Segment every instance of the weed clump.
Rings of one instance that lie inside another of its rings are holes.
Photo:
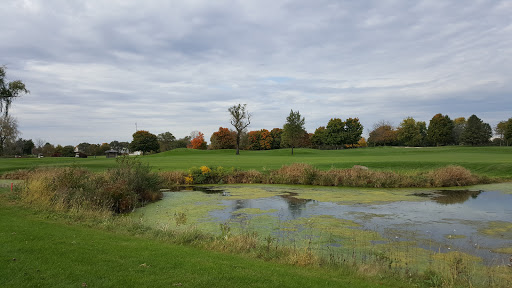
[[[61,211],[75,210],[76,211],[83,210],[108,211],[116,213],[123,213],[131,211],[137,206],[160,199],[162,195],[159,190],[160,180],[158,175],[150,171],[149,167],[136,159],[124,157],[117,159],[117,167],[108,170],[100,174],[95,174],[85,169],[77,167],[53,168],[45,168],[35,169],[26,175],[24,187],[19,191],[21,199],[25,202],[45,209],[49,208]]]
[[[469,170],[463,167],[451,165],[446,167],[440,168],[429,173],[428,176],[431,186],[436,187],[462,186],[473,185],[479,183],[479,178],[471,173]]]
[[[159,175],[161,179],[162,183],[162,186],[166,187],[170,187],[183,185],[186,184],[186,179],[184,178],[188,175],[184,172],[182,171],[166,171],[164,172],[160,172]]]
[[[229,184],[236,184],[240,183],[247,184],[264,183],[268,182],[264,179],[264,174],[256,170],[250,170],[246,171],[240,170],[234,170],[229,173],[226,174],[224,178],[224,183]]]
[[[312,166],[308,164],[304,163],[294,163],[290,165],[284,165],[279,169],[271,172],[270,181],[277,184],[295,184],[312,185],[318,174],[318,170]]]

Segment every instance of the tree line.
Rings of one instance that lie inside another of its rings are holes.
[[[191,135],[178,139],[169,131],[156,135],[144,130],[136,131],[131,142],[114,141],[100,144],[81,143],[76,146],[53,145],[44,141],[18,138],[19,133],[16,119],[8,113],[13,99],[29,92],[22,80],[6,81],[6,67],[0,66],[0,156],[17,155],[74,156],[77,151],[90,156],[104,155],[107,150],[115,150],[122,154],[131,151],[154,152],[163,152],[179,148],[206,149],[236,149],[236,155],[241,150],[264,150],[290,148],[293,155],[293,148],[338,149],[371,146],[412,146],[416,147],[454,145],[495,145],[508,146],[512,144],[512,118],[500,122],[493,128],[474,114],[468,118],[460,117],[452,120],[448,115],[437,114],[427,123],[407,116],[396,128],[385,120],[375,124],[369,134],[368,140],[362,137],[363,127],[358,118],[331,118],[325,126],[320,126],[312,133],[308,133],[305,128],[305,118],[297,111],[291,110],[282,127],[277,128],[248,131],[252,117],[245,104],[237,104],[228,108],[229,122],[234,129],[221,127],[210,136],[210,145],[206,142],[204,133],[195,130]],[[492,140],[493,133],[496,137]]]
[[[497,124],[494,131],[498,137],[492,139],[493,134],[493,130],[489,124],[484,122],[476,115],[472,115],[468,118],[460,117],[452,120],[448,115],[436,114],[429,122],[428,127],[425,121],[417,121],[411,117],[407,117],[400,123],[398,127],[393,127],[389,122],[383,121],[376,123],[369,134],[368,145],[373,146],[408,146],[415,147],[434,146],[457,145],[484,146],[482,145],[503,145],[507,146],[511,143],[512,137],[512,118]]]

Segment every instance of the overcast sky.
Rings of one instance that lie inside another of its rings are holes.
[[[368,133],[374,123],[384,119],[397,126],[407,116],[427,122],[437,113],[448,114],[452,119],[475,114],[492,125],[512,117],[512,1],[437,1],[433,0],[359,1],[318,0],[314,1],[210,1],[195,0],[171,1],[102,1],[3,0],[0,6],[0,65],[7,65],[7,80],[22,79],[31,93],[13,101],[10,114],[18,119],[21,136],[26,139],[42,139],[53,144],[74,145],[83,142],[96,143],[131,140],[136,127],[157,134],[168,131],[180,138],[195,130],[203,132],[207,139],[220,127],[230,127],[228,107],[244,102],[253,116],[250,130],[281,128],[291,109],[300,111],[306,120],[306,127],[309,132],[326,125],[330,118],[358,117]]]

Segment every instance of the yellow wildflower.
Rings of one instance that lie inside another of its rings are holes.
[[[211,172],[210,168],[209,168],[206,166],[202,166],[200,167],[202,174],[206,174],[210,172]]]

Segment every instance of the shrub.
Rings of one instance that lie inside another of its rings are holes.
[[[279,169],[271,172],[271,182],[278,184],[297,184],[312,185],[318,173],[317,169],[308,164],[302,163],[294,163],[290,165],[284,165]]]
[[[144,204],[148,202],[152,202],[161,198],[162,194],[159,190],[161,179],[158,174],[151,172],[151,168],[146,164],[142,164],[142,162],[136,158],[122,157],[116,158],[117,167],[107,170],[104,174],[104,188],[112,195],[113,205],[112,210],[118,213],[123,213],[134,209],[138,203]]]
[[[20,180],[24,180],[28,178],[29,174],[34,170],[31,169],[19,169],[19,170],[8,172],[0,175],[0,179]]]
[[[186,173],[182,171],[166,171],[164,172],[160,172],[159,174],[161,181],[162,187],[169,187],[182,185],[187,184],[186,181],[185,177],[187,177]]]
[[[28,174],[23,188],[20,193],[21,199],[25,202],[43,208],[49,208],[59,210],[83,210],[112,211],[118,213],[123,213],[133,210],[137,205],[142,204],[160,199],[162,194],[159,190],[160,178],[156,173],[151,172],[149,167],[136,159],[124,157],[118,158],[117,167],[100,174],[95,174],[85,169],[76,167],[54,168],[43,168],[34,170]]]
[[[225,175],[224,179],[224,183],[229,184],[235,184],[239,183],[248,184],[263,183],[267,183],[264,179],[264,175],[260,172],[256,170],[250,170],[246,171],[238,170],[233,170],[231,171]]]
[[[479,178],[471,173],[469,170],[463,167],[451,165],[446,167],[440,168],[428,173],[428,177],[430,178],[432,186],[437,187],[462,186],[465,186],[477,184],[479,182]]]
[[[224,183],[223,179],[227,172],[223,169],[225,168],[219,166],[210,168],[206,166],[202,166],[200,167],[194,167],[189,170],[189,174],[185,179],[186,184],[213,184]]]
[[[110,197],[105,194],[98,183],[101,182],[101,178],[84,169],[73,167],[67,167],[65,168],[44,168],[34,170],[28,175],[21,193],[21,197],[24,202],[43,208],[53,208],[59,210],[86,210],[91,209],[100,210],[104,210],[109,208],[111,201]]]

